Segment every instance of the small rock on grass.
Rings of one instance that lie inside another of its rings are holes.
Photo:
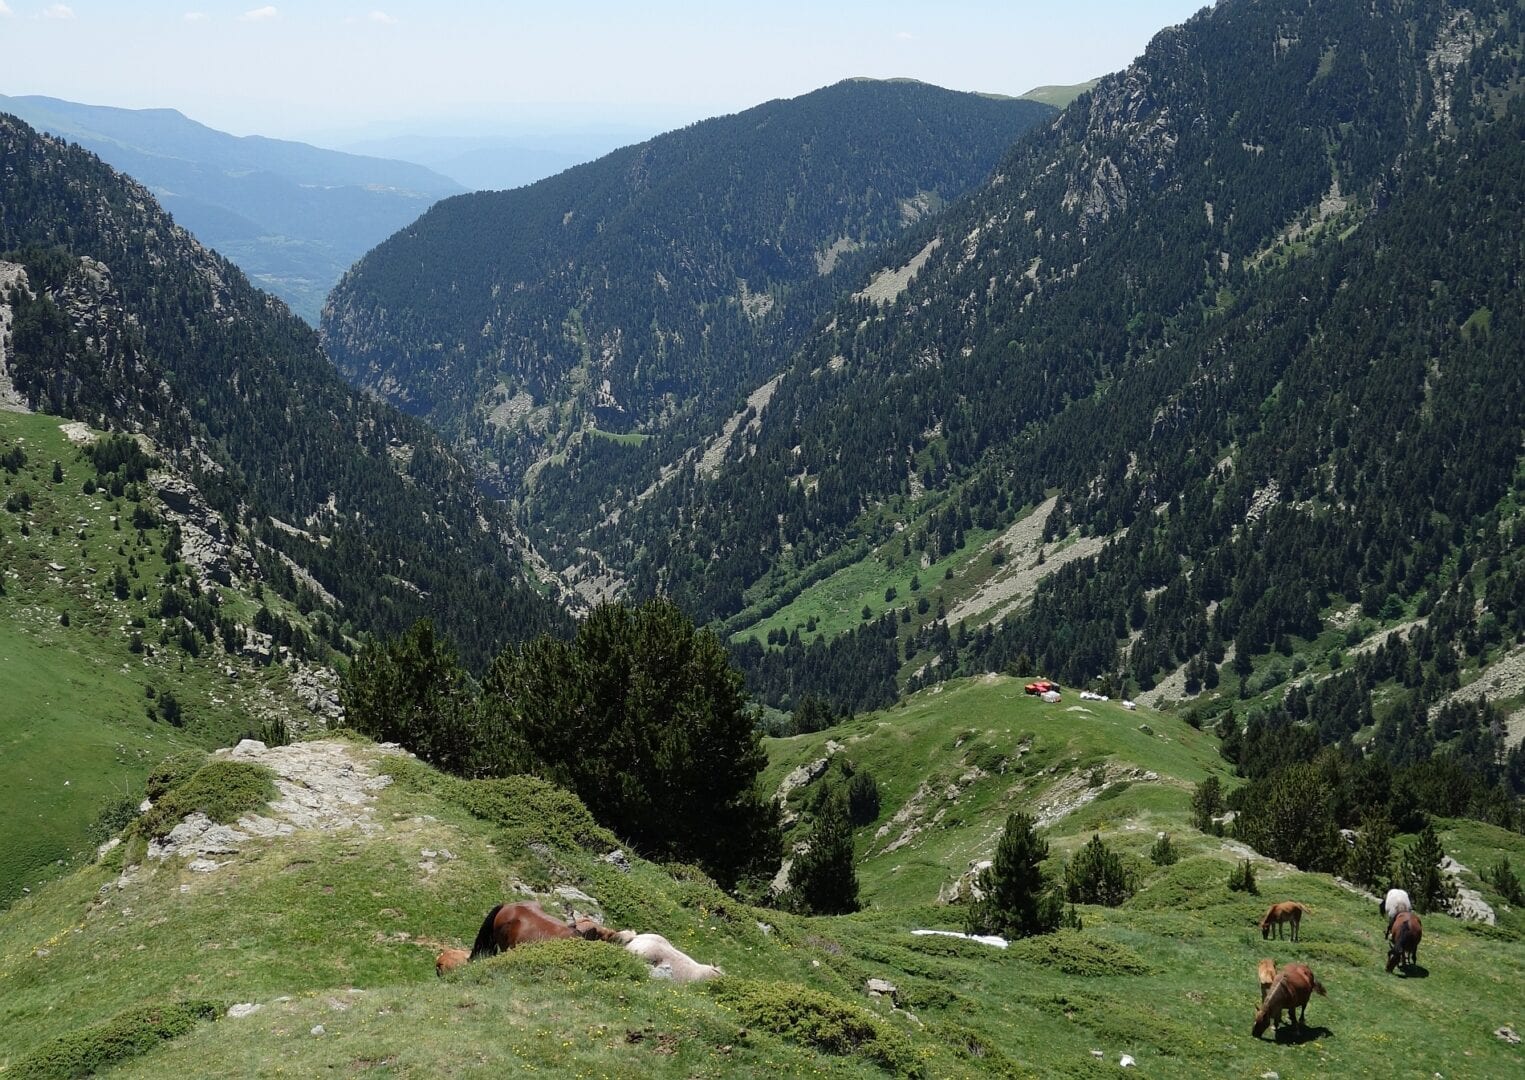
[[[263,1006],[258,1003],[238,1003],[229,1007],[226,1015],[230,1018],[236,1019],[248,1016],[260,1010]]]
[[[322,1024],[318,1024],[311,1029],[310,1034],[314,1036],[323,1036],[326,1032],[324,1027]]]

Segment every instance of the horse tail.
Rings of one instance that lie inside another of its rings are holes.
[[[1315,977],[1312,980],[1312,990],[1322,996],[1327,997],[1327,993],[1325,988],[1321,982]]]
[[[494,924],[497,916],[505,905],[500,903],[492,908],[487,914],[472,947],[470,959],[474,961],[482,957],[489,957],[497,954],[501,950],[495,941]]]

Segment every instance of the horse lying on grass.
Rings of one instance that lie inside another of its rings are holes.
[[[1422,935],[1422,927],[1418,915],[1411,910],[1399,913],[1388,930],[1389,951],[1385,969],[1390,974],[1400,963],[1406,968],[1417,963],[1417,951]]]
[[[1272,928],[1275,928],[1278,939],[1282,937],[1282,924],[1290,922],[1291,926],[1290,939],[1295,942],[1300,938],[1300,919],[1308,909],[1300,903],[1290,901],[1272,904],[1259,924],[1264,939],[1268,939]]]
[[[469,959],[474,960],[531,942],[579,937],[589,940],[622,941],[621,932],[610,929],[585,916],[569,924],[551,917],[533,900],[497,905],[488,912],[471,950]]]
[[[471,956],[469,950],[458,948],[450,948],[439,953],[436,959],[436,972],[439,977],[462,966],[470,960]]]
[[[626,949],[645,960],[653,967],[653,975],[657,975],[660,969],[666,968],[675,983],[685,983],[710,979],[725,974],[718,966],[699,963],[678,949],[662,935],[653,933],[634,934],[625,944]]]
[[[1281,969],[1256,1014],[1252,1031],[1254,1037],[1259,1038],[1267,1026],[1274,1023],[1279,1030],[1283,1011],[1299,1027],[1305,1027],[1306,1006],[1312,993],[1327,997],[1325,989],[1305,964],[1291,963]],[[1300,1006],[1302,1015],[1297,1014]]]

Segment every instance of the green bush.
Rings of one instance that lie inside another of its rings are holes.
[[[278,795],[270,771],[264,767],[245,762],[214,759],[185,780],[170,788],[139,820],[137,826],[148,838],[164,837],[188,815],[199,811],[215,822],[230,823],[245,813],[262,807]]]
[[[505,830],[515,845],[538,842],[568,850],[580,848],[602,855],[622,846],[613,834],[599,825],[575,795],[545,780],[523,774],[494,779],[466,780],[443,774],[419,762],[391,756],[380,766],[382,772],[392,776],[402,790],[431,794]]]
[[[1489,869],[1484,876],[1484,880],[1508,902],[1515,905],[1525,904],[1525,892],[1508,859],[1501,856]]]
[[[208,755],[200,750],[188,750],[167,757],[155,767],[146,780],[146,796],[151,800],[157,801],[168,791],[191,777],[208,762]]]
[[[1151,974],[1153,970],[1136,952],[1126,946],[1104,939],[1085,936],[1075,930],[1063,929],[1053,934],[1013,942],[1007,954],[1023,961],[1057,969],[1065,974],[1083,977]]]
[[[1150,859],[1154,865],[1163,867],[1172,865],[1178,860],[1179,856],[1172,842],[1168,833],[1162,833],[1157,839],[1150,852]]]
[[[1232,891],[1244,892],[1250,895],[1258,895],[1258,889],[1250,860],[1246,859],[1235,866],[1228,877],[1228,888]]]
[[[842,1001],[826,993],[796,984],[756,981],[731,977],[707,984],[721,1005],[734,1012],[743,1023],[833,1055],[862,1057],[895,1074],[921,1076],[921,1069],[910,1041],[868,1010]]]
[[[14,1063],[5,1074],[8,1080],[59,1080],[88,1075],[152,1050],[161,1042],[188,1033],[198,1022],[216,1018],[222,1011],[221,1004],[209,1000],[139,1005],[108,1020],[62,1036],[40,1046]]]
[[[491,982],[505,975],[526,983],[541,983],[552,980],[562,983],[586,982],[603,983],[618,981],[644,982],[649,976],[648,965],[640,958],[622,948],[612,947],[606,943],[573,938],[539,942],[509,950],[494,957],[466,965],[458,978],[475,983]]]

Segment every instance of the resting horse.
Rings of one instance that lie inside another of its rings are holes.
[[[1291,922],[1290,938],[1295,942],[1299,940],[1301,918],[1307,909],[1300,903],[1290,901],[1272,904],[1259,924],[1264,939],[1269,938],[1273,925],[1279,940],[1282,935],[1282,923]]]
[[[677,948],[663,936],[655,933],[643,933],[632,936],[624,945],[627,950],[642,958],[652,965],[654,976],[661,968],[666,967],[673,981],[679,983],[704,980],[717,977],[725,973],[717,966],[699,963]]]
[[[1418,915],[1410,910],[1399,913],[1389,928],[1388,935],[1390,940],[1386,971],[1390,974],[1400,963],[1406,968],[1410,965],[1417,963],[1417,949],[1422,937],[1422,928]]]
[[[1290,1021],[1300,1027],[1305,1026],[1306,1006],[1313,991],[1327,997],[1325,989],[1305,964],[1291,963],[1282,968],[1256,1014],[1252,1031],[1254,1037],[1259,1038],[1267,1026],[1273,1023],[1279,1028],[1282,1013],[1286,1012]],[[1301,1016],[1297,1013],[1301,1006]]]
[[[618,941],[620,933],[603,926],[588,917],[580,917],[571,924],[564,923],[550,916],[534,900],[497,905],[488,912],[471,950],[470,959],[474,960],[531,942],[578,937],[590,940]]]
[[[436,960],[436,971],[438,976],[442,976],[460,967],[470,960],[471,956],[467,950],[458,948],[450,948],[439,953]]]

